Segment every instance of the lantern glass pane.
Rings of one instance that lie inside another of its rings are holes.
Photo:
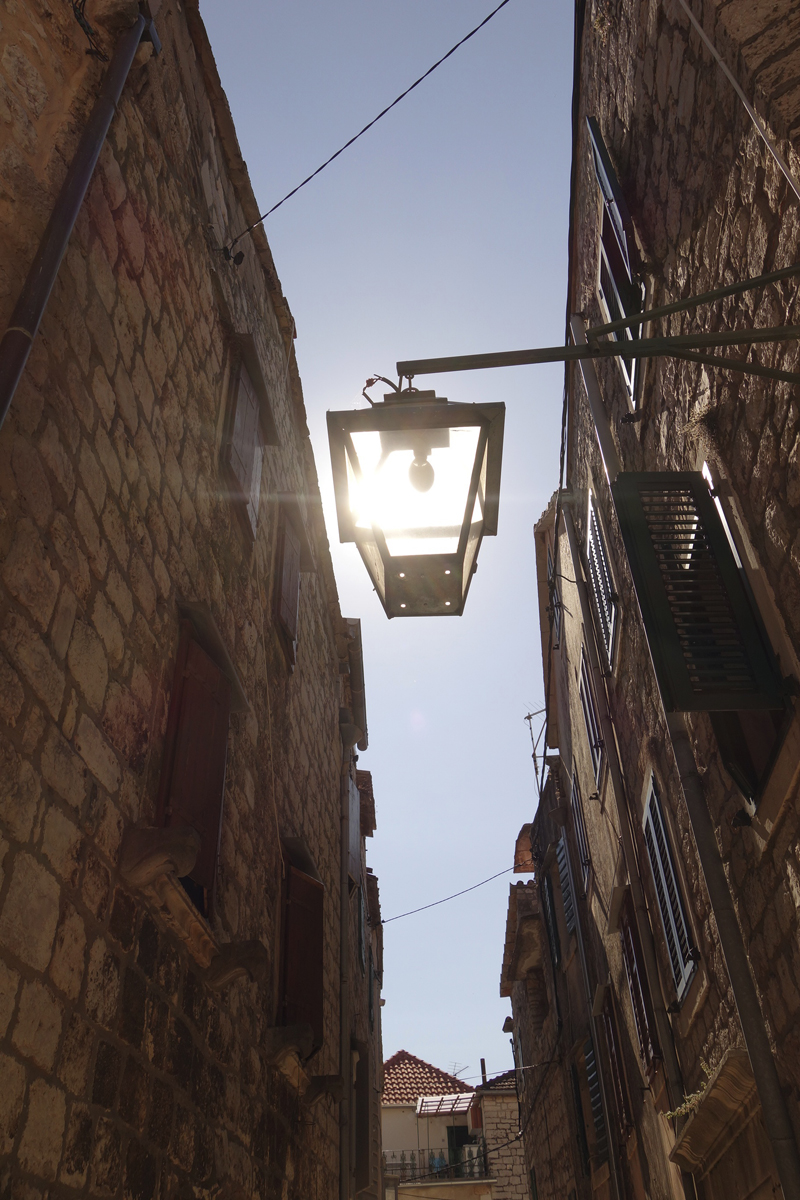
[[[347,458],[349,501],[356,528],[365,531],[379,529],[383,532],[390,556],[457,553],[480,433],[478,425],[470,427],[428,431],[428,445],[413,449],[402,444],[403,436],[394,438],[373,431],[353,432],[352,440],[358,463]],[[417,463],[426,459],[433,471],[433,481],[428,491],[416,490],[408,473],[416,457]],[[437,441],[450,444],[429,445]],[[426,437],[418,434],[416,440]]]

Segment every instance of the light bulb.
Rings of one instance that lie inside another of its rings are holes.
[[[435,476],[433,468],[427,458],[421,459],[416,456],[409,468],[409,481],[416,490],[420,492],[428,492],[433,485]]]

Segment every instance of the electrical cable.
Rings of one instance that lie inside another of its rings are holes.
[[[442,899],[431,903],[416,909],[381,921],[381,925],[385,925],[392,922],[442,904],[474,890],[499,877],[515,870],[515,866],[512,866],[478,883]]]
[[[226,245],[224,252],[227,258],[231,256],[231,252],[240,239],[264,222],[267,218],[319,174],[417,87],[463,45],[477,33],[510,1],[502,0],[500,4],[491,12],[474,28],[383,110],[298,185]]]

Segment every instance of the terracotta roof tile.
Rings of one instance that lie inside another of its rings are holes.
[[[481,1084],[478,1090],[481,1092],[493,1091],[516,1092],[516,1071],[512,1068],[511,1070],[489,1079],[486,1084]]]
[[[415,1104],[420,1096],[437,1096],[459,1094],[474,1091],[473,1087],[454,1076],[441,1070],[401,1049],[384,1063],[384,1089],[382,1099],[383,1104]]]

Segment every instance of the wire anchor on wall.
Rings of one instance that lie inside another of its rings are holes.
[[[86,0],[70,0],[71,7],[75,18],[89,42],[89,47],[85,54],[98,58],[101,62],[107,62],[109,57],[101,50],[98,40],[98,34],[90,24],[85,15]]]

